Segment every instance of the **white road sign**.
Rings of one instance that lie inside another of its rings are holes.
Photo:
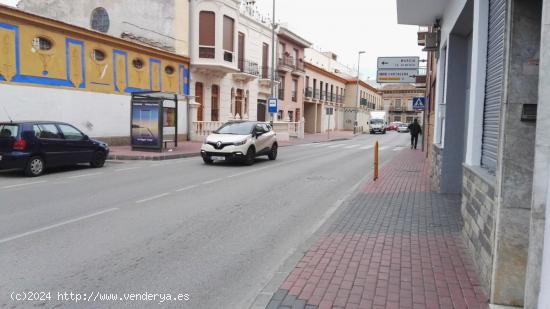
[[[378,69],[419,69],[419,57],[378,57]]]
[[[416,83],[416,76],[418,73],[418,69],[379,69],[377,75],[377,83]]]

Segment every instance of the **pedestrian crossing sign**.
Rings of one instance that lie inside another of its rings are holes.
[[[412,101],[413,109],[418,110],[424,110],[425,108],[425,97],[414,97]]]

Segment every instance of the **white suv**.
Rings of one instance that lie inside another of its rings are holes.
[[[278,144],[275,133],[269,124],[261,122],[239,121],[229,122],[225,124],[208,136],[201,148],[201,155],[206,165],[218,161],[242,161],[248,165],[252,165],[257,156],[267,155],[271,161],[277,158]]]

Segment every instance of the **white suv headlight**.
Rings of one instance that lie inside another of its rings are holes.
[[[249,140],[249,138],[246,138],[245,140],[233,143],[234,146],[241,146],[246,144]]]

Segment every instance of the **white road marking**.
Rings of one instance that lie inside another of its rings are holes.
[[[55,224],[44,227],[20,234],[1,239],[0,240],[0,244],[8,242],[17,239],[35,234],[59,227],[65,225],[94,217],[107,213],[119,210],[119,208],[112,208],[108,209],[87,215],[72,219]]]
[[[39,181],[26,183],[11,185],[5,186],[1,188],[3,189],[8,189],[20,187],[32,185],[37,184],[44,183],[47,181],[43,180],[45,181]]]
[[[79,178],[95,176],[103,174],[101,172],[99,173],[94,173],[79,175],[66,177],[70,179],[75,179]]]
[[[347,149],[350,149],[360,146],[359,144],[353,144],[355,145],[350,145],[343,148]]]
[[[344,144],[335,144],[337,145],[332,145],[328,147],[330,148],[335,148],[340,147],[346,145]]]
[[[197,185],[192,185],[187,187],[186,187],[176,190],[176,192],[181,192],[193,189],[199,186]]]
[[[374,148],[374,146],[370,145],[369,146],[365,146],[360,148],[360,149],[365,150]]]
[[[170,195],[170,193],[163,193],[151,197],[136,201],[136,204],[139,204],[147,202],[164,197]]]
[[[316,148],[319,148],[328,146],[328,144],[324,143],[319,143],[317,144],[316,144],[312,147]]]
[[[212,184],[218,182],[222,180],[223,179],[213,179],[215,180],[206,181],[201,184],[205,185]]]
[[[382,147],[378,150],[381,151],[386,150],[390,147],[385,146],[383,147]]]

